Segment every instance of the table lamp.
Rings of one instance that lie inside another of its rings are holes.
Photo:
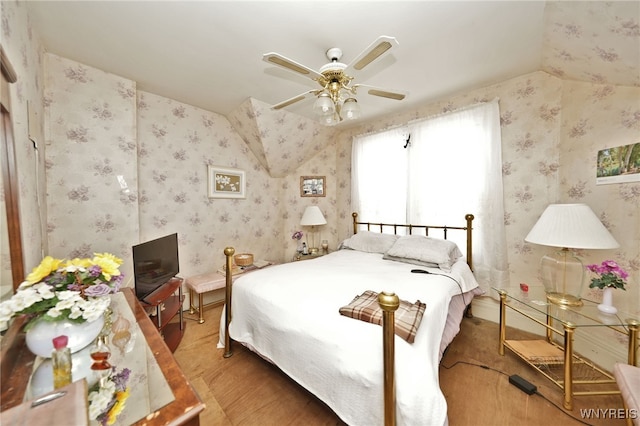
[[[318,248],[316,243],[315,232],[315,227],[319,225],[323,225],[327,223],[327,222],[321,211],[317,205],[306,207],[300,223],[303,226],[311,226],[311,240],[309,243],[309,253],[318,253]]]
[[[585,204],[552,204],[547,207],[524,240],[536,244],[562,248],[552,255],[548,254],[543,257],[540,262],[541,276],[548,299],[552,303],[571,306],[582,306],[581,295],[585,274],[585,269],[582,262],[571,249],[612,249],[620,246],[617,242],[589,207]]]

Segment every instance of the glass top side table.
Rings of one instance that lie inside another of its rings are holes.
[[[543,288],[535,287],[526,292],[493,288],[500,296],[500,325],[499,352],[502,356],[506,347],[558,386],[564,391],[564,407],[569,410],[573,408],[572,396],[620,393],[616,390],[590,391],[580,392],[574,391],[574,384],[608,384],[615,383],[613,376],[592,363],[573,353],[574,332],[578,329],[593,327],[607,327],[628,336],[628,364],[637,365],[637,341],[640,328],[640,318],[620,310],[617,315],[605,314],[599,311],[596,302],[583,298],[583,306],[568,306],[555,304],[548,301]],[[506,312],[507,307],[546,328],[546,340],[524,341],[506,340]],[[587,366],[599,378],[592,380],[574,380],[574,368],[577,364]],[[562,374],[555,376],[550,373],[550,365],[562,366]],[[562,345],[553,341],[553,333],[564,336]],[[562,330],[555,329],[555,322],[562,326]]]

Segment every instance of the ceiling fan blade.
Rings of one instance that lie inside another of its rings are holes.
[[[370,45],[347,66],[347,69],[352,69],[359,71],[381,56],[387,53],[389,50],[398,45],[398,42],[395,37],[381,36]]]
[[[318,78],[322,77],[322,75],[316,71],[274,52],[270,52],[263,55],[263,61],[279,66],[307,77],[314,80]]]
[[[392,91],[372,86],[360,84],[357,84],[353,86],[355,89],[362,88],[366,88],[369,95],[377,96],[397,100],[403,100],[408,94],[408,92],[400,91]]]
[[[316,94],[322,90],[309,90],[309,91],[302,93],[284,101],[274,105],[271,108],[275,110],[278,110],[286,107],[292,104],[300,101],[306,98],[311,94],[318,95]]]

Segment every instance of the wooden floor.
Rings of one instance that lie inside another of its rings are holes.
[[[510,353],[500,357],[497,351],[498,326],[494,323],[476,318],[463,320],[460,333],[450,346],[441,363],[440,372],[440,384],[447,401],[450,426],[465,425],[578,425],[582,424],[603,425],[625,425],[624,420],[601,419],[580,419],[580,409],[623,409],[620,395],[578,397],[574,399],[574,410],[570,413],[562,409],[562,393],[557,387]],[[234,345],[234,356],[224,359],[222,349],[216,349],[221,306],[205,310],[205,324],[189,320],[184,338],[174,355],[207,407],[201,416],[201,425],[339,425],[343,423],[329,408],[273,366],[238,344]],[[509,383],[508,375],[518,374],[538,387],[538,392],[544,396],[526,394]],[[510,337],[528,337],[525,333],[509,330]]]

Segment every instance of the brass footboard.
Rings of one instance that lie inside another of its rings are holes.
[[[395,312],[399,306],[399,297],[393,293],[383,292],[379,294],[378,302],[383,311],[383,359],[384,381],[384,413],[385,425],[392,426],[396,425],[395,412],[395,347],[394,343],[395,325]],[[232,290],[232,260],[235,250],[233,247],[228,247],[223,250],[226,258],[226,277],[225,300],[225,346],[224,357],[227,358],[233,355],[230,336],[229,335],[229,325],[232,319],[231,312]]]

